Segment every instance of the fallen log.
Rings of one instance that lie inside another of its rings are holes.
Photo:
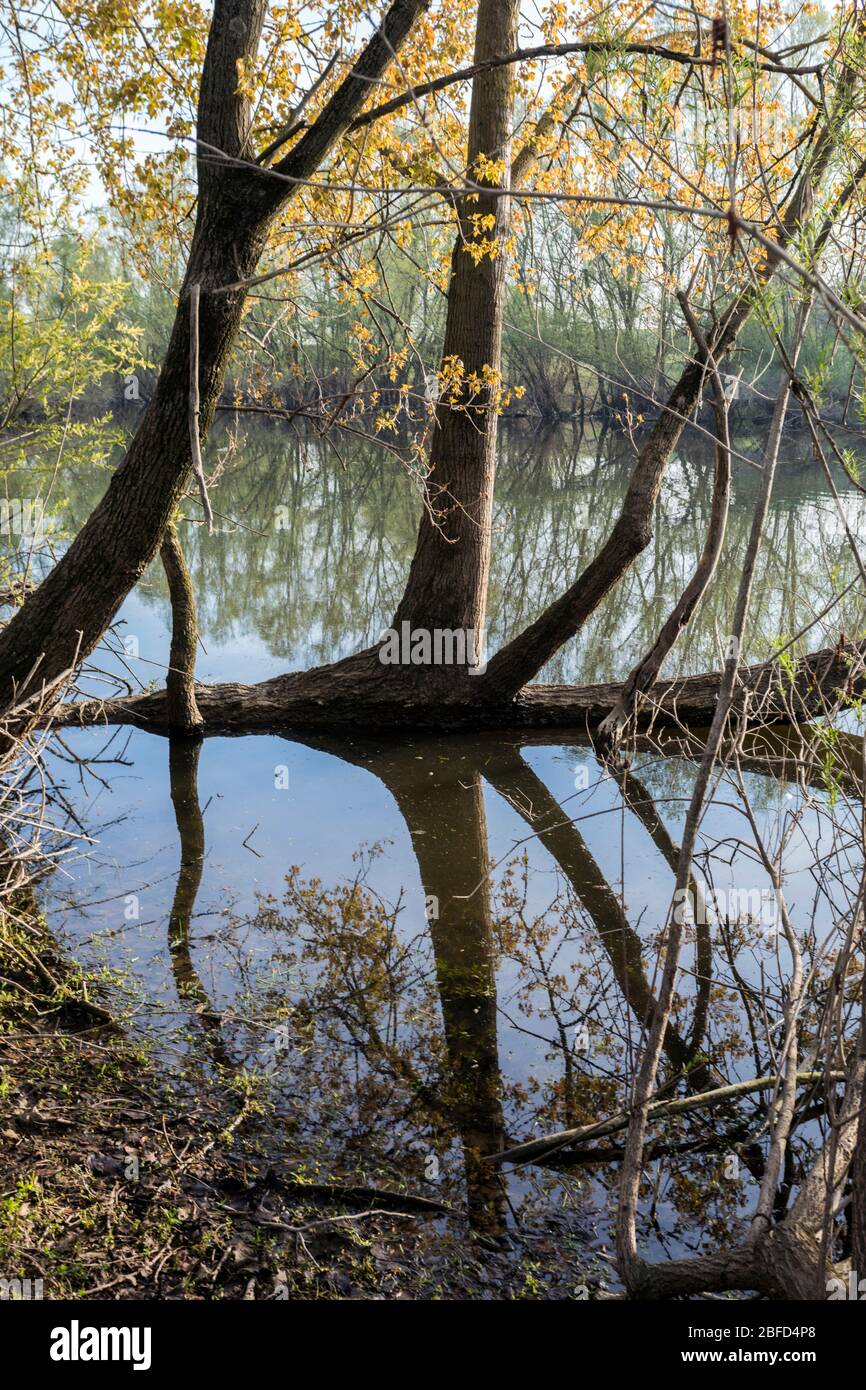
[[[375,648],[332,665],[279,676],[254,685],[236,683],[196,684],[195,693],[206,735],[317,729],[357,731],[424,731],[560,729],[591,737],[601,720],[618,704],[623,684],[527,685],[512,701],[489,698],[484,676],[470,677],[450,669],[448,685],[442,681],[442,668],[382,666]],[[842,642],[784,664],[775,658],[740,669],[734,713],[745,711],[749,724],[795,723],[824,714],[830,705],[865,691],[864,646]],[[673,724],[689,728],[711,722],[722,674],[716,671],[659,681],[639,703],[637,723],[642,730]],[[72,702],[56,707],[52,717],[55,725],[132,724],[156,733],[169,733],[169,716],[165,690],[116,699]]]

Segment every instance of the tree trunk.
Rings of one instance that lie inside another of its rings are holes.
[[[103,498],[64,556],[0,634],[0,706],[7,705],[35,666],[31,686],[49,681],[83,658],[96,646],[123,600],[152,559],[187,483],[191,462],[188,416],[190,391],[189,287],[200,285],[200,435],[204,439],[210,427],[245,304],[246,289],[237,285],[253,275],[275,217],[304,180],[309,180],[367,100],[372,87],[386,69],[430,0],[393,0],[381,26],[310,129],[272,171],[259,168],[250,145],[251,104],[237,87],[238,64],[255,60],[266,6],[265,0],[216,0],[203,69],[198,109],[198,206],[196,226],[174,326],[155,393],[123,462]]]
[[[442,362],[446,382],[438,408],[417,543],[405,591],[393,623],[409,622],[413,628],[461,630],[475,632],[479,651],[484,627],[490,559],[492,510],[496,455],[502,315],[511,201],[504,197],[482,193],[459,202],[459,228],[453,251]],[[468,148],[468,176],[480,183],[508,187],[510,170],[513,74],[510,65],[481,72],[473,81]],[[506,55],[517,47],[518,0],[479,0],[474,61],[479,62]],[[461,381],[452,394],[447,384],[447,372],[458,362],[462,364]],[[500,165],[495,177],[480,177],[479,163],[484,158]]]
[[[160,555],[168,584],[171,604],[172,630],[169,665],[166,677],[166,698],[169,726],[171,733],[191,735],[200,734],[204,723],[196,702],[195,687],[195,674],[198,634],[194,591],[175,524],[170,520],[160,550]]]
[[[360,729],[431,729],[443,732],[464,729],[565,729],[588,734],[620,700],[623,685],[610,683],[580,686],[539,684],[525,687],[515,699],[485,702],[472,698],[474,681],[466,679],[467,690],[451,702],[399,684],[383,675],[377,688],[371,683],[370,670],[351,659],[307,672],[281,676],[253,685],[234,683],[197,686],[197,702],[208,734],[313,729],[356,731]],[[866,646],[841,643],[793,661],[791,672],[783,672],[773,659],[738,671],[738,695],[748,710],[748,724],[801,723],[825,712],[837,699],[866,692]],[[718,671],[660,681],[656,683],[653,702],[639,712],[639,726],[673,724],[693,728],[711,723],[723,677]],[[51,718],[57,726],[105,722],[135,724],[155,732],[168,733],[168,713],[164,691],[159,691],[111,701],[91,701],[61,706]],[[396,669],[374,664],[381,674]]]
[[[731,485],[731,451],[728,420],[728,408],[718,367],[710,354],[700,328],[691,320],[700,356],[713,377],[716,426],[716,458],[711,513],[703,549],[694,573],[662,627],[653,645],[631,671],[624,684],[621,699],[599,727],[600,742],[612,745],[618,744],[641,696],[651,689],[671,648],[690,620],[715,572],[721,553],[726,529]]]
[[[860,1279],[866,1279],[866,971],[861,982],[861,1024],[858,1045],[860,1057],[864,1067],[864,1079],[860,1094],[857,1138],[852,1161],[851,1184],[851,1202],[852,1266]]]

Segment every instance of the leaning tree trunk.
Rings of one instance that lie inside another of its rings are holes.
[[[491,543],[491,524],[496,453],[503,302],[510,203],[507,197],[483,192],[461,200],[458,206],[459,227],[452,255],[445,335],[442,354],[443,385],[436,418],[420,529],[406,589],[394,619],[394,627],[407,620],[414,628],[474,631],[480,650],[485,619]],[[509,186],[513,79],[510,65],[477,73],[473,83],[468,142],[469,179],[500,187]],[[474,61],[480,62],[510,54],[517,46],[519,0],[479,0]],[[496,175],[480,173],[485,160],[496,162]],[[459,379],[450,385],[459,363]]]
[[[714,574],[721,554],[727,523],[731,482],[731,452],[728,407],[720,374],[700,327],[691,315],[686,299],[682,295],[682,304],[696,340],[698,351],[713,379],[716,428],[716,459],[710,519],[702,552],[695,570],[649,650],[632,669],[625,681],[619,702],[601,723],[598,732],[600,744],[613,746],[620,742],[625,728],[641,697],[651,689],[668,654],[680,633],[688,624]]]
[[[393,0],[379,28],[313,124],[279,163],[267,171],[257,164],[251,144],[251,105],[237,83],[238,68],[256,58],[267,0],[216,0],[203,69],[198,108],[198,216],[173,329],[155,393],[123,462],[103,498],[64,556],[0,634],[0,708],[8,705],[27,680],[35,689],[78,663],[95,647],[124,599],[155,554],[190,474],[190,287],[200,287],[199,358],[199,435],[206,437],[221,391],[229,356],[239,330],[247,292],[243,284],[254,273],[275,217],[317,169],[349,127],[430,0]]]
[[[481,695],[489,699],[513,698],[581,628],[653,538],[653,512],[667,464],[700,397],[704,376],[703,364],[693,358],[686,365],[638,457],[619,514],[603,546],[569,588],[493,657],[483,678]],[[862,95],[862,80],[855,67],[844,65],[833,106],[817,131],[795,188],[778,222],[777,241],[783,251],[810,227],[815,196],[837,150],[848,119]],[[783,261],[773,250],[757,271],[753,271],[706,337],[717,366],[728,356],[755,308],[759,288],[767,285]],[[837,217],[859,190],[866,175],[866,160],[862,162],[823,216],[810,248],[811,261],[815,264],[831,236]]]

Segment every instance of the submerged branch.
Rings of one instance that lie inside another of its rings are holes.
[[[568,1145],[586,1143],[593,1139],[604,1137],[625,1129],[630,1121],[630,1112],[623,1111],[603,1121],[554,1133],[488,1156],[489,1161],[495,1163],[521,1163],[543,1158]],[[762,1091],[773,1090],[783,1080],[778,1075],[768,1075],[719,1087],[707,1092],[670,1101],[657,1101],[648,1106],[648,1119],[654,1120],[691,1112]],[[810,1084],[829,1080],[845,1080],[845,1073],[835,1073],[829,1078],[825,1072],[801,1071],[796,1074],[797,1084]]]

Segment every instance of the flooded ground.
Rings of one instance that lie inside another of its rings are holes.
[[[597,1121],[626,1105],[634,1051],[652,1008],[657,938],[672,896],[678,839],[695,771],[690,748],[643,746],[612,776],[581,735],[456,737],[377,741],[362,727],[352,739],[209,738],[199,747],[128,730],[66,731],[51,760],[71,817],[90,840],[45,887],[48,920],[87,965],[107,969],[115,996],[178,1085],[253,1084],[275,1145],[298,1173],[397,1188],[448,1204],[481,1236],[573,1241],[578,1272],[603,1282],[618,1135],[607,1138],[588,1162],[563,1152],[546,1165],[501,1169],[485,1157],[536,1135]],[[242,426],[214,441],[228,468],[213,498],[223,530],[209,538],[198,525],[181,528],[199,601],[203,642],[198,679],[251,681],[340,656],[376,639],[395,608],[414,543],[416,495],[404,471],[364,445],[339,463],[316,438]],[[741,781],[729,774],[716,788],[703,824],[696,867],[717,908],[695,926],[666,1060],[673,1075],[701,1062],[712,1085],[773,1070],[756,1011],[758,984],[778,1002],[786,977],[755,839],[785,845],[786,897],[815,977],[832,967],[831,931],[850,909],[862,865],[856,834],[860,803],[832,760],[805,767],[796,750],[766,743],[743,750]],[[633,456],[628,439],[580,439],[569,428],[551,437],[506,430],[497,491],[490,650],[527,623],[590,559],[615,517]],[[813,649],[864,626],[856,591],[819,616],[857,575],[838,512],[800,436],[791,437],[771,512],[746,657],[758,659],[814,622],[800,648]],[[722,1108],[669,1121],[658,1134],[642,1234],[650,1255],[696,1250],[736,1229],[760,1171],[764,1105],[759,1095],[729,1114]],[[697,435],[666,474],[653,546],[541,679],[589,681],[621,678],[647,646],[695,563],[709,514],[711,463]],[[738,465],[724,562],[695,622],[668,664],[670,672],[716,668],[725,642],[758,476],[746,460]],[[168,649],[168,601],[156,568],[124,606],[101,664],[138,687],[161,679]],[[69,522],[84,518],[101,483],[85,471],[68,475]],[[807,1103],[793,1148],[791,1176],[821,1138]],[[862,534],[864,497],[849,486],[841,496],[849,526]]]

